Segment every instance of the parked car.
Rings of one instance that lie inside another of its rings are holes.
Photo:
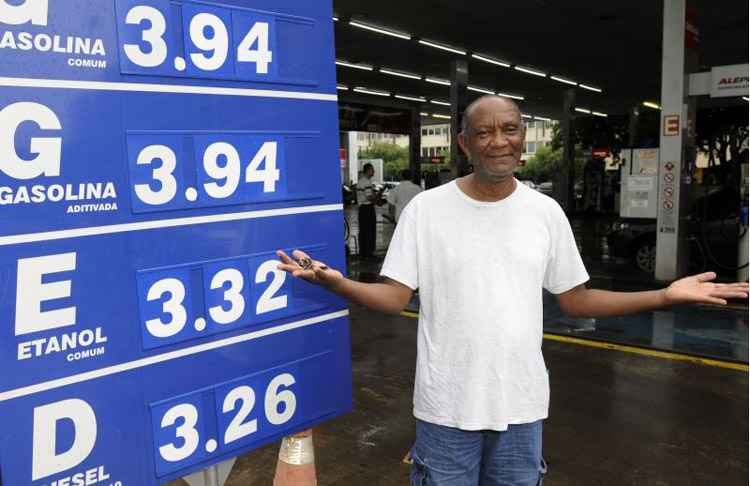
[[[737,246],[739,235],[739,228],[735,206],[736,202],[736,192],[722,188],[696,200],[690,210],[686,221],[690,255],[689,268],[692,273],[708,270],[720,270],[724,267],[730,268],[736,265]],[[620,218],[613,223],[607,238],[610,256],[631,259],[640,271],[652,274],[655,268],[657,224],[655,219]]]

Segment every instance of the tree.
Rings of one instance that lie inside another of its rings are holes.
[[[384,178],[387,180],[396,180],[400,179],[399,173],[404,169],[409,168],[409,149],[405,147],[400,147],[394,143],[384,142],[375,142],[369,147],[359,151],[359,158],[370,159],[382,159],[384,162]]]

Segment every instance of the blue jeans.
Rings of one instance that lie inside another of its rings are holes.
[[[411,453],[413,461],[411,472],[411,486],[540,486],[546,470],[546,464],[542,457],[542,421],[518,425],[510,425],[507,431],[500,432],[488,430],[467,431],[416,420],[416,441]]]

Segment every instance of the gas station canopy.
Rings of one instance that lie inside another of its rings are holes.
[[[647,100],[658,100],[660,92],[662,49],[662,2],[639,0],[624,2],[534,0],[521,2],[479,0],[414,2],[394,0],[334,0],[337,70],[341,100],[384,101],[388,95],[393,102],[412,103],[423,97],[424,111],[447,114],[449,89],[446,85],[452,59],[464,59],[469,62],[470,94],[479,96],[486,90],[517,96],[524,114],[557,119],[561,116],[563,90],[576,86],[577,107],[604,115],[625,114],[630,108]],[[697,2],[688,15],[688,36],[698,47],[700,71],[708,71],[713,66],[748,63],[748,3],[743,0],[725,0],[719,8],[708,2]]]

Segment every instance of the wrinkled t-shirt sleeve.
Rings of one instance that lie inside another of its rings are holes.
[[[417,205],[413,199],[406,207],[401,214],[389,246],[380,274],[401,283],[415,291],[419,286],[418,264],[417,213]]]
[[[590,278],[580,256],[570,224],[565,214],[559,205],[555,203],[549,222],[550,234],[550,242],[544,279],[543,287],[554,294],[560,294],[586,282]]]

